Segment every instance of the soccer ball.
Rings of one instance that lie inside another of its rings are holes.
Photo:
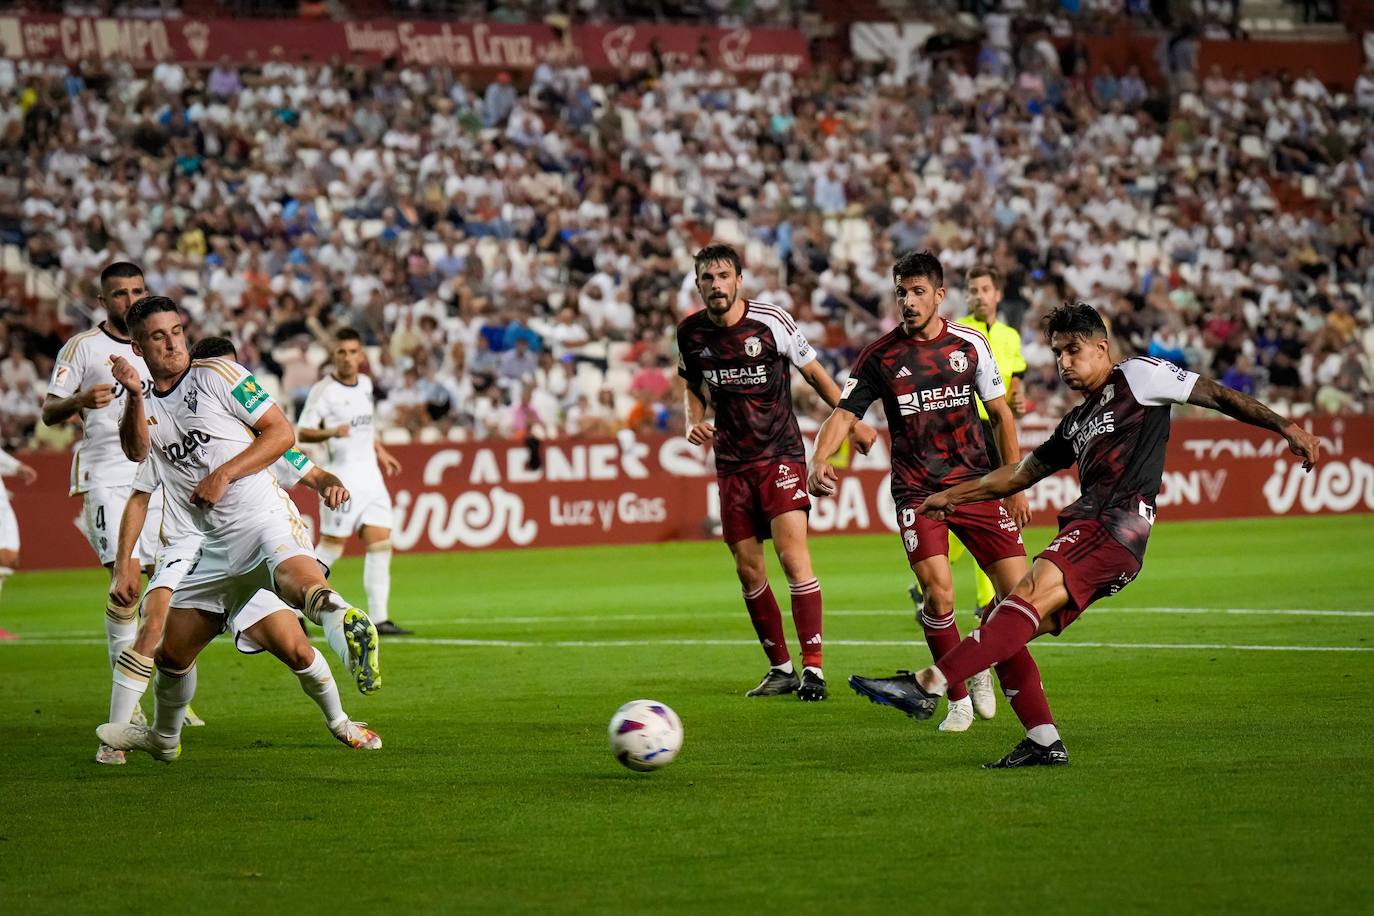
[[[638,699],[624,704],[614,714],[609,725],[609,739],[612,751],[619,762],[631,770],[646,772],[661,768],[674,760],[683,742],[683,728],[677,714],[665,704],[654,700]]]

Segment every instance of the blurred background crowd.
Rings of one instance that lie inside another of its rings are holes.
[[[928,48],[900,78],[888,65],[818,59],[810,74],[740,81],[699,55],[595,80],[572,48],[522,78],[349,61],[221,60],[199,71],[170,63],[142,73],[119,63],[73,66],[0,59],[0,348],[0,435],[7,446],[62,447],[72,431],[43,429],[38,410],[59,344],[100,317],[95,276],[112,260],[143,264],[151,290],[177,298],[189,315],[191,337],[223,333],[286,407],[297,409],[324,366],[330,331],[348,325],[364,334],[386,437],[392,441],[608,434],[621,429],[675,431],[683,425],[673,329],[701,304],[692,284],[692,253],[712,239],[734,243],[745,257],[747,295],[786,307],[841,380],[860,347],[895,324],[889,267],[902,250],[930,248],[946,267],[946,315],[966,314],[965,272],[985,263],[1005,278],[1000,318],[1022,332],[1030,415],[1054,418],[1068,403],[1037,325],[1045,310],[1066,299],[1087,299],[1107,316],[1121,353],[1161,356],[1298,414],[1363,412],[1374,408],[1374,69],[1342,92],[1306,72],[1267,72],[1255,79],[1196,65],[1195,36],[1236,29],[1236,3],[1198,2],[1188,28],[1160,32],[1161,81],[1097,63],[1074,33],[1131,18],[1141,28],[1159,27],[1157,3],[1083,1],[1081,11],[1015,21],[1026,3],[981,1],[975,47]],[[802,5],[783,0],[749,4],[704,1],[697,13],[723,21],[796,23]],[[395,0],[403,10],[528,18],[536,5]],[[575,3],[572,15],[667,16],[680,4]],[[812,427],[827,411],[802,385],[797,408]]]

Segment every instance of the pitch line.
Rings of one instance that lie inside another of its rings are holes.
[[[755,647],[757,641],[732,639],[551,640],[547,641],[432,637],[405,637],[389,641],[389,651],[408,645],[468,648],[534,648],[585,649],[672,647]],[[1036,651],[1047,648],[1130,650],[1308,652],[1336,652],[1365,653],[1374,652],[1374,646],[1334,646],[1191,643],[1082,642],[1050,640],[1038,640],[1032,644]],[[85,637],[34,636],[0,643],[0,647],[49,646],[104,646],[107,640]],[[828,647],[924,648],[924,642],[908,640],[855,640],[834,639],[825,641]],[[213,645],[231,645],[229,641],[219,641]],[[313,642],[324,646],[324,640],[316,638]]]

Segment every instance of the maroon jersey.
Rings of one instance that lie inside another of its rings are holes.
[[[1115,365],[1105,384],[1064,417],[1050,438],[1034,451],[1035,459],[1052,468],[1063,469],[1078,464],[1082,496],[1060,513],[1061,526],[1070,519],[1095,519],[1139,560],[1143,560],[1148,537],[1155,519],[1156,499],[1161,483],[1170,428],[1170,404],[1186,402],[1199,376],[1167,362],[1140,356]]]
[[[959,482],[984,475],[990,468],[974,393],[985,402],[1005,396],[1005,387],[985,336],[975,330],[943,320],[943,331],[930,341],[909,337],[900,326],[864,349],[843,389],[839,406],[862,418],[874,399],[883,402],[892,438],[892,495],[897,506],[918,501]]]
[[[720,327],[713,323],[704,309],[689,316],[678,327],[679,373],[693,391],[700,391],[704,381],[714,408],[714,445],[718,475],[731,474],[762,463],[805,460],[804,446],[791,401],[789,365],[800,368],[815,360],[815,352],[787,313],[775,305],[748,300],[743,317],[733,326]]]

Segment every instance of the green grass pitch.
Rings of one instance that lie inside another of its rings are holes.
[[[210,724],[185,732],[183,758],[169,766],[135,754],[124,768],[102,768],[91,761],[108,699],[100,572],[18,574],[4,589],[0,623],[24,638],[0,648],[0,719],[7,735],[0,787],[0,912],[407,912],[623,913],[1140,912],[1369,912],[1374,804],[1374,607],[1374,516],[1159,525],[1138,582],[1035,649],[1073,764],[1053,771],[984,772],[976,765],[1005,753],[1021,736],[1010,710],[958,737],[860,700],[843,683],[850,673],[882,673],[927,662],[905,591],[910,579],[895,535],[816,538],[812,552],[825,597],[829,703],[741,697],[764,671],[724,546],[714,543],[397,557],[392,615],[427,639],[385,643],[383,692],[365,699],[344,684],[346,710],[378,728],[386,747],[378,753],[351,752],[334,742],[294,678],[276,661],[213,644],[202,657],[196,708]],[[607,750],[605,725],[618,704],[642,696],[670,703],[685,721],[686,746],[674,765],[646,777],[621,769]],[[361,602],[361,563],[343,561],[336,583]],[[966,565],[955,576],[964,609],[972,593]],[[1043,547],[1048,530],[1027,532],[1030,549]]]

